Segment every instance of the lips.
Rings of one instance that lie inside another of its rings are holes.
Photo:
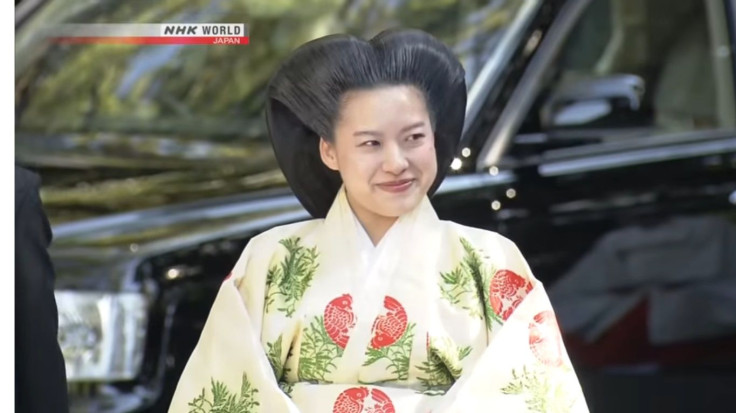
[[[387,191],[396,193],[397,192],[401,192],[407,189],[411,186],[415,179],[403,179],[399,180],[381,183],[377,185],[380,188]]]

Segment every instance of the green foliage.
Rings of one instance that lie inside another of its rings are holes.
[[[368,348],[366,352],[367,359],[363,365],[368,366],[373,364],[380,360],[387,360],[389,364],[387,368],[394,378],[390,380],[400,381],[407,380],[409,372],[411,352],[414,336],[415,323],[409,323],[403,335],[393,344],[380,349]]]
[[[282,341],[283,335],[280,335],[278,339],[273,343],[267,343],[267,352],[266,350],[267,357],[273,369],[276,380],[280,380],[282,378],[284,371],[282,360]]]
[[[287,317],[292,317],[296,310],[296,306],[308,288],[314,276],[318,266],[317,259],[318,255],[316,247],[306,248],[300,244],[300,238],[294,237],[281,240],[280,244],[287,248],[287,253],[282,262],[269,268],[267,275],[268,292],[266,298],[266,312],[275,304],[278,304],[277,310],[285,313]]]
[[[427,360],[416,368],[425,374],[417,378],[425,389],[424,394],[443,393],[462,375],[462,360],[472,352],[472,348],[468,346],[457,348],[449,339],[437,340],[432,339],[430,343],[430,349]]]
[[[512,395],[522,395],[529,411],[543,413],[566,413],[570,411],[573,405],[573,401],[569,399],[561,382],[553,380],[549,377],[546,370],[535,371],[529,370],[525,366],[519,374],[516,370],[512,370],[512,380],[504,387],[500,390],[505,394]]]
[[[322,315],[314,318],[310,324],[303,332],[303,340],[301,345],[298,369],[297,374],[299,381],[318,381],[324,383],[329,383],[326,376],[337,367],[335,362],[343,355],[343,349],[338,346],[329,336],[324,327],[324,321]]]
[[[491,310],[488,294],[488,290],[490,286],[490,274],[494,273],[492,268],[487,269],[485,263],[477,250],[464,238],[460,238],[464,253],[463,259],[451,272],[441,273],[442,280],[440,286],[442,297],[450,303],[466,311],[472,316],[484,319],[488,329],[492,330],[493,320],[501,324],[502,320]]]
[[[250,385],[245,372],[242,377],[241,389],[239,393],[233,393],[224,383],[211,379],[210,398],[203,387],[200,394],[189,403],[190,408],[189,413],[255,413],[257,408],[260,404],[256,399],[256,395],[259,391]]]

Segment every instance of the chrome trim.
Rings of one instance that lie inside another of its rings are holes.
[[[540,0],[528,0],[522,6],[507,32],[502,38],[490,57],[484,64],[476,79],[473,83],[468,93],[464,128],[461,136],[464,136],[470,124],[475,120],[483,105],[492,86],[497,83],[503,68],[507,64],[519,42],[523,40],[524,34],[542,3]]]
[[[672,145],[698,143],[732,138],[736,137],[736,129],[715,129],[711,130],[694,130],[682,132],[667,132],[658,134],[655,129],[640,138],[636,136],[624,137],[606,142],[549,150],[542,154],[543,163],[550,161],[557,161],[597,155],[606,155],[617,152],[632,151],[643,149],[660,148]]]
[[[690,144],[674,145],[661,148],[652,148],[629,151],[612,154],[596,155],[583,158],[542,164],[538,168],[540,175],[548,177],[576,173],[602,170],[649,163],[675,160],[697,156],[718,154],[728,151],[736,151],[736,138],[706,142],[697,142]]]
[[[514,175],[508,171],[501,171],[496,175],[491,175],[488,173],[481,173],[459,176],[453,176],[445,179],[438,189],[437,194],[446,194],[468,190],[477,189],[489,186],[506,184],[514,181],[515,179]]]
[[[146,244],[139,249],[138,253],[145,255],[150,253],[174,250],[179,248],[184,245],[195,245],[207,242],[215,239],[219,239],[237,236],[258,231],[259,232],[277,226],[310,219],[311,217],[307,211],[302,208],[297,211],[282,213],[267,217],[256,219],[246,222],[229,226],[225,229],[204,234],[200,234],[187,236],[178,236],[168,239],[153,242]]]
[[[481,170],[497,165],[511,142],[513,137],[541,87],[542,75],[548,69],[550,64],[560,51],[566,38],[591,0],[571,0],[565,4],[544,38],[536,54],[532,59],[519,82],[519,86],[515,90],[488,137],[478,158],[477,169]]]
[[[126,231],[149,228],[153,226],[163,226],[178,222],[224,218],[271,210],[281,210],[291,208],[296,210],[284,213],[274,212],[274,216],[282,216],[288,218],[278,219],[279,223],[287,220],[309,218],[294,195],[279,195],[266,198],[235,200],[231,197],[226,199],[219,198],[219,202],[227,202],[217,205],[218,199],[212,199],[202,202],[123,213],[62,224],[53,227],[54,239],[73,237],[100,238],[107,231],[119,232],[114,229],[124,226]],[[437,194],[450,193],[479,188],[490,185],[507,183],[513,180],[512,173],[502,172],[495,176],[483,173],[467,175],[448,176],[438,189]],[[250,228],[251,222],[261,222],[257,220],[233,226],[241,230]],[[259,226],[267,225],[269,221],[263,221]],[[273,217],[267,217],[260,220],[269,220]],[[291,214],[296,214],[293,218]]]
[[[180,236],[170,239],[152,242],[141,247],[139,253],[145,254],[175,249],[183,245],[195,245],[215,239],[225,238],[256,231],[262,231],[280,225],[286,225],[295,222],[312,219],[306,210],[300,208],[297,210],[284,213],[279,213],[272,216],[255,219],[247,222],[232,225],[225,229],[208,233],[189,236]],[[506,171],[502,171],[497,175],[493,176],[489,174],[482,173],[469,175],[447,177],[438,190],[436,194],[446,194],[508,183],[514,180],[513,173]],[[297,199],[292,197],[295,202]]]
[[[53,235],[60,238],[78,236],[91,232],[98,232],[125,225],[129,228],[138,226],[144,228],[154,225],[166,225],[173,222],[190,221],[205,219],[214,219],[253,213],[271,209],[281,209],[300,206],[298,200],[292,195],[282,195],[261,199],[247,199],[234,203],[229,203],[222,205],[196,207],[190,203],[191,208],[186,208],[187,204],[176,207],[166,207],[122,213],[112,215],[60,224],[53,227]],[[211,204],[215,199],[207,201]]]
[[[728,21],[728,8],[726,2],[719,0],[709,0],[705,3],[710,41],[711,55],[713,62],[712,75],[717,86],[716,92],[717,112],[720,125],[724,127],[736,127],[736,91],[734,87],[736,83],[736,67],[734,63],[734,45],[730,25]]]

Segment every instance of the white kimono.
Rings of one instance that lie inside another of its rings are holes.
[[[199,341],[183,373],[169,412],[221,412],[382,413],[427,412],[439,413],[488,411],[509,412],[583,412],[588,411],[579,383],[565,351],[554,314],[542,285],[535,279],[516,245],[499,234],[439,220],[427,197],[414,211],[398,219],[377,246],[373,247],[341,190],[326,218],[277,227],[253,238],[219,291]]]

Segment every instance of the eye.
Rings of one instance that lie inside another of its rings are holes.
[[[376,140],[369,140],[361,143],[359,146],[372,147],[379,146],[380,144],[381,143]]]
[[[417,134],[413,134],[408,137],[408,140],[413,141],[415,141],[423,138],[426,136],[423,134],[419,133]]]

